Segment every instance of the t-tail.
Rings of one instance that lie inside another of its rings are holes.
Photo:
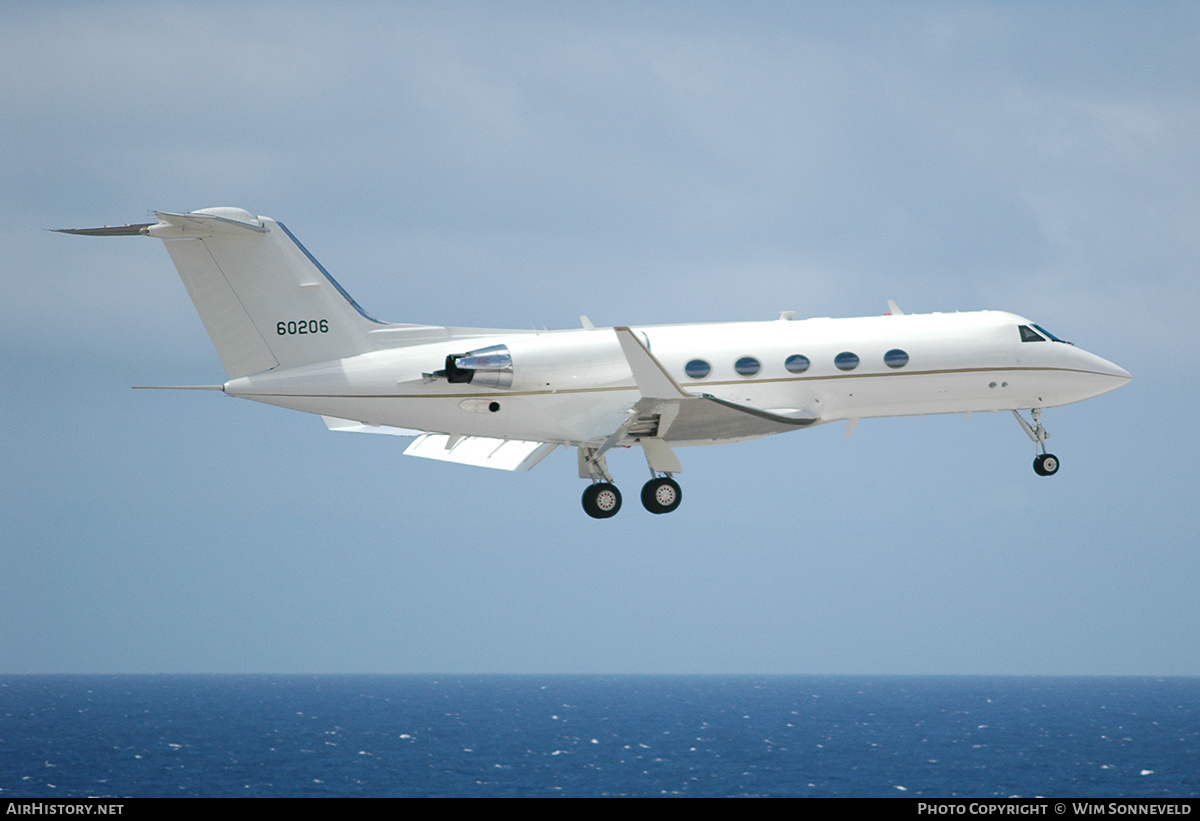
[[[357,355],[380,348],[369,332],[391,327],[366,313],[280,222],[236,208],[220,207],[185,213],[157,212],[157,223],[88,229],[58,229],[65,233],[99,236],[145,235],[162,239],[231,379],[279,367],[288,368]]]

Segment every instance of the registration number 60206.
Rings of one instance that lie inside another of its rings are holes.
[[[287,335],[327,333],[329,330],[328,320],[324,319],[308,319],[310,320],[288,321],[279,321],[277,324],[277,335]]]

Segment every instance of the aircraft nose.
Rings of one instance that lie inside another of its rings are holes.
[[[1117,380],[1117,386],[1124,384],[1132,379],[1132,375],[1125,369],[1113,363],[1098,356],[1093,355],[1096,371],[1102,375]]]
[[[1132,379],[1132,375],[1125,369],[1103,358],[1085,351],[1079,351],[1086,358],[1086,369],[1090,374],[1090,380],[1095,395],[1111,391],[1127,383]]]

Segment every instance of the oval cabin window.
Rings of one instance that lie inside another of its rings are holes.
[[[835,365],[839,370],[848,371],[855,369],[859,364],[860,360],[857,354],[850,352],[841,352],[834,358]]]
[[[808,370],[811,364],[809,358],[803,355],[796,354],[788,357],[785,361],[785,367],[788,372],[795,374],[802,373]]]
[[[693,379],[702,379],[709,375],[711,371],[711,366],[707,361],[700,359],[693,359],[686,364],[684,369],[687,376]]]
[[[752,376],[758,373],[761,369],[761,365],[760,361],[753,357],[742,357],[735,362],[735,371],[742,376]]]

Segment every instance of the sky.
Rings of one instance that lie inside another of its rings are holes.
[[[0,558],[0,673],[606,673],[1200,675],[1200,508],[1194,501],[1200,450],[1191,420],[1200,398],[1188,351],[1200,346],[1200,7],[1190,3],[344,3],[216,3],[8,3],[0,6],[0,333]],[[670,516],[650,516],[636,504],[646,465],[636,450],[610,456],[626,509],[606,522],[583,514],[574,453],[561,449],[524,475],[402,457],[406,439],[329,433],[319,418],[210,393],[130,391],[130,385],[220,383],[226,376],[160,241],[69,237],[45,229],[148,221],[148,212],[228,205],[282,220],[367,311],[387,321],[517,328],[641,324],[883,314],[890,298],[907,311],[1012,310],[1132,372],[1135,380],[1114,393],[1044,413],[1062,469],[1051,479],[1033,475],[1033,446],[1008,413],[864,420],[848,440],[838,424],[742,444],[681,450],[683,505]]]

